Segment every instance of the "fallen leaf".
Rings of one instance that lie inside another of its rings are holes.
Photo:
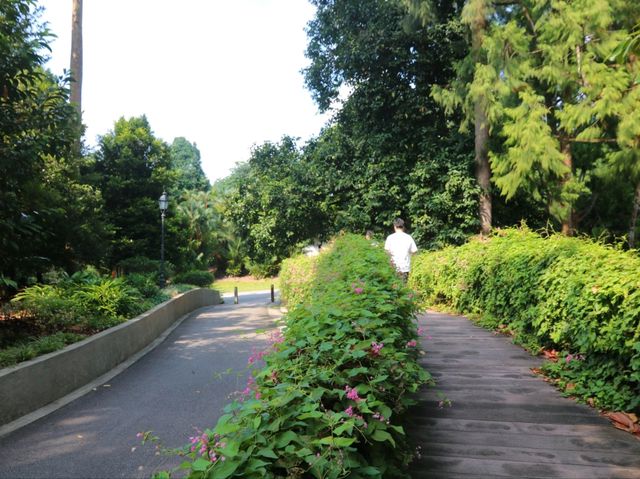
[[[576,385],[573,383],[568,383],[565,387],[565,391],[573,391],[575,389]]]
[[[544,350],[543,353],[544,356],[551,361],[555,362],[558,358],[558,354],[556,350]]]
[[[632,413],[616,412],[610,412],[605,414],[611,421],[614,427],[635,434],[640,434],[640,426],[638,423],[638,419],[636,415]]]

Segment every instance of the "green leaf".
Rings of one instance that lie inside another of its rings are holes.
[[[345,438],[347,437],[340,437],[328,436],[315,441],[313,442],[316,444],[329,445],[335,447],[348,447],[356,441],[356,438],[351,437]]]
[[[286,431],[277,436],[275,443],[276,448],[282,448],[298,438],[298,435],[292,431]]]
[[[197,471],[206,471],[209,466],[211,466],[212,463],[208,460],[201,458],[199,458],[193,462],[191,466],[192,470]]]
[[[381,430],[377,429],[379,430],[376,430],[372,436],[371,436],[373,440],[380,442],[388,441],[389,442],[395,447],[396,445],[394,440],[392,436],[388,432]]]
[[[215,464],[215,467],[210,471],[209,476],[213,479],[225,479],[231,476],[241,464],[239,461],[229,460],[222,461],[218,460]]]
[[[239,451],[240,443],[237,441],[228,441],[225,446],[225,447],[220,449],[220,454],[225,456],[226,457],[231,458],[237,456]]]
[[[375,467],[371,466],[365,466],[367,467],[358,468],[356,472],[361,474],[363,475],[374,476],[378,476],[381,474],[380,470]]]
[[[278,457],[272,449],[268,448],[265,448],[258,450],[256,454],[260,456],[261,456],[274,459],[278,459]]]

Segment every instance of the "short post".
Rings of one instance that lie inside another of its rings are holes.
[[[234,304],[238,304],[239,300],[238,299],[238,286],[234,287]]]
[[[274,286],[275,285],[271,284],[271,302],[274,303],[275,301]]]

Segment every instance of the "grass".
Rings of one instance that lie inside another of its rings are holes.
[[[274,278],[256,279],[250,276],[246,276],[242,277],[228,277],[215,280],[211,287],[222,293],[234,293],[234,287],[238,287],[238,292],[241,293],[245,292],[266,291],[270,290],[272,283],[277,289],[278,285],[278,277]]]

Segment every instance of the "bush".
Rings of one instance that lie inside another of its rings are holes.
[[[85,336],[72,333],[59,332],[52,335],[43,337],[27,343],[0,350],[0,368],[11,366],[20,362],[32,359],[40,355],[49,353],[63,348],[67,345],[84,339]]]
[[[279,332],[272,334],[272,345],[268,350],[254,356],[253,360],[264,359],[266,366],[252,375],[241,399],[230,404],[214,429],[204,431],[183,451],[191,461],[189,477],[318,477],[402,477],[404,467],[413,455],[406,445],[403,428],[397,423],[397,416],[412,403],[410,396],[428,377],[417,363],[416,328],[412,320],[416,311],[412,296],[390,266],[387,255],[380,248],[373,248],[360,236],[346,235],[339,238],[326,254],[320,256],[313,284],[306,299],[290,310],[285,318],[286,328],[283,337]]]
[[[318,256],[309,256],[299,255],[292,258],[286,259],[282,264],[279,279],[279,285],[281,300],[283,304],[290,306],[294,306],[301,303],[309,296],[311,287],[315,274]]]
[[[213,282],[215,278],[213,274],[207,271],[199,271],[195,270],[176,275],[173,279],[174,283],[190,284],[201,287],[209,287]]]
[[[145,298],[152,298],[156,296],[160,293],[160,289],[156,281],[156,275],[152,274],[132,273],[123,277],[126,283],[137,290]]]
[[[491,327],[498,327],[512,333],[517,340],[537,352],[542,348],[557,349],[562,360],[545,365],[545,369],[568,393],[596,405],[607,408],[640,411],[640,283],[639,279],[640,259],[635,251],[625,252],[588,240],[555,235],[545,239],[529,231],[511,229],[499,232],[486,241],[475,240],[461,247],[420,254],[416,259],[409,284],[421,292],[423,304],[430,306],[446,305],[460,312],[478,314],[482,324]]]
[[[51,285],[35,285],[27,288],[20,292],[12,299],[11,303],[16,307],[25,310],[28,314],[44,324],[45,327],[50,330],[58,330],[79,323],[81,319],[78,314],[76,306],[63,287]]]
[[[276,262],[276,258],[272,258],[274,262],[264,263],[259,263],[249,262],[247,267],[249,274],[255,278],[260,279],[278,276],[280,264]]]
[[[88,319],[108,318],[107,325],[112,326],[142,312],[141,305],[141,295],[136,289],[128,285],[124,279],[120,278],[113,279],[107,278],[96,284],[87,284],[76,290],[72,294],[72,298],[81,314]]]

